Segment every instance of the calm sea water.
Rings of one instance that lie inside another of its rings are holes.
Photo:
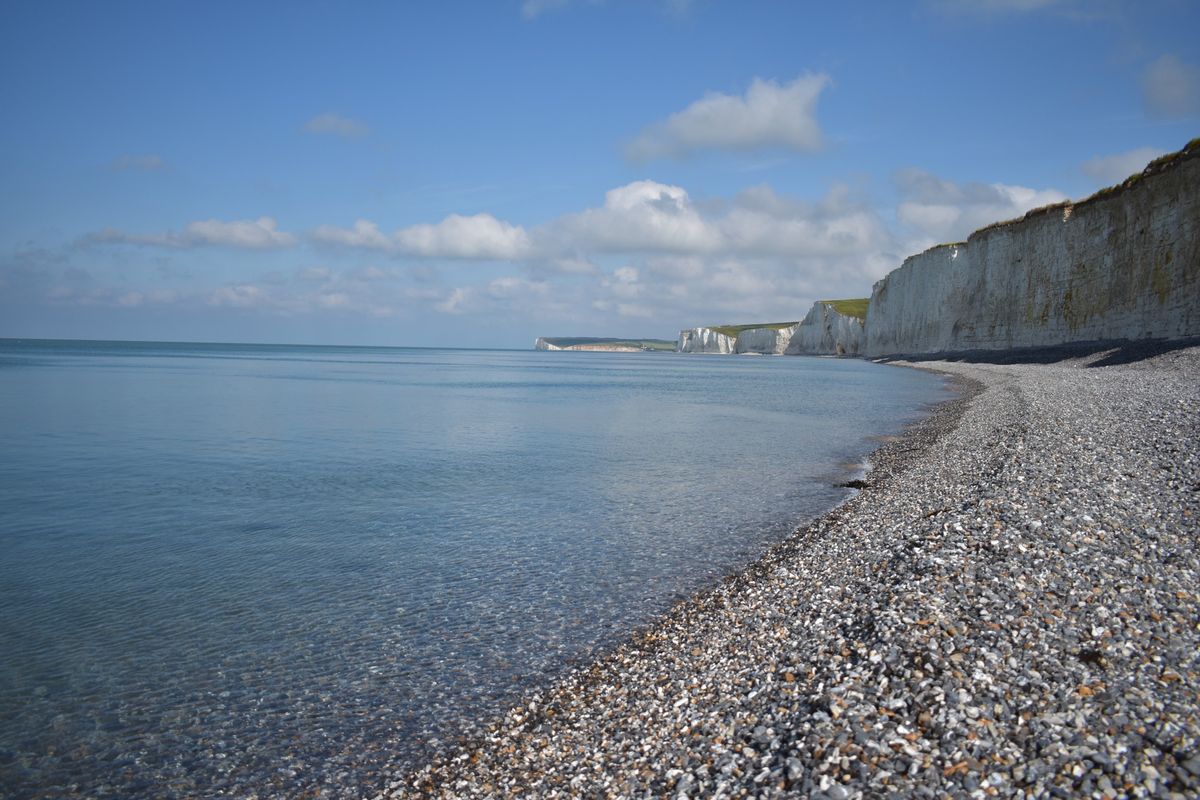
[[[602,647],[610,646],[684,596],[744,564],[796,526],[844,499],[845,468],[873,448],[870,436],[893,433],[947,393],[939,380],[921,372],[846,360],[621,354],[7,340],[0,342],[0,791],[9,797],[290,796],[326,789],[337,795],[373,794],[394,770]]]

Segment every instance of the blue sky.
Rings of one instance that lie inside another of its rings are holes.
[[[914,252],[1047,202],[1084,197],[1200,134],[1200,4],[1190,0],[930,0],[866,3],[723,2],[719,0],[493,0],[470,3],[24,2],[7,4],[0,32],[0,160],[4,205],[0,220],[0,336],[528,348],[536,335],[674,336],[682,326],[800,318],[815,299],[869,295],[871,284]]]

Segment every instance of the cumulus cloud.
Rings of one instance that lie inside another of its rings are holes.
[[[288,247],[295,243],[295,236],[278,230],[276,220],[270,217],[261,217],[255,220],[227,221],[212,219],[189,223],[183,234],[183,239],[190,244],[223,246],[254,249],[266,249]]]
[[[573,310],[583,303],[578,286],[558,286],[547,280],[514,275],[505,275],[478,284],[455,287],[440,294],[433,306],[435,311],[452,315],[469,314],[495,318],[548,319],[571,319]]]
[[[511,260],[524,257],[530,253],[530,239],[524,228],[497,219],[489,214],[483,213],[470,216],[452,214],[435,224],[419,224],[396,230],[390,235],[384,234],[374,222],[360,219],[350,228],[326,225],[316,228],[311,235],[317,243],[380,250],[400,254],[436,258],[492,260]]]
[[[896,182],[902,198],[897,210],[898,219],[924,236],[940,242],[964,240],[971,232],[992,223],[1017,217],[1034,208],[1067,200],[1066,196],[1054,189],[1037,190],[1026,187],[1002,184],[965,183],[960,184],[944,180],[923,170],[912,168],[897,173]]]
[[[835,187],[821,202],[813,204],[782,197],[766,186],[749,189],[729,201],[701,209],[683,188],[650,181],[639,181],[608,191],[603,206],[567,216],[534,231],[542,251],[568,245],[586,250],[614,253],[735,254],[746,256],[797,256],[823,254],[842,254],[869,249],[888,234],[878,215],[864,203],[854,202],[843,187]]]
[[[157,171],[164,170],[167,166],[165,161],[161,156],[152,154],[142,155],[123,155],[114,160],[109,167],[115,171]]]
[[[88,235],[84,241],[91,243],[122,243],[177,248],[216,246],[256,250],[285,248],[294,245],[296,241],[294,236],[278,229],[276,220],[270,217],[261,217],[255,220],[224,221],[213,219],[191,222],[181,232],[171,231],[155,234],[133,234],[110,228]]]
[[[360,220],[350,227],[321,226],[310,233],[312,240],[323,245],[372,249],[405,256],[483,261],[523,261],[539,274],[596,275],[599,270],[595,258],[613,254],[780,256],[845,255],[872,251],[890,236],[880,216],[864,201],[853,198],[845,187],[835,187],[816,204],[783,197],[766,186],[751,188],[730,199],[696,203],[683,187],[642,179],[608,190],[601,205],[563,216],[529,229],[481,213],[473,216],[450,215],[436,224],[417,224],[385,234],[374,221]]]
[[[1168,54],[1151,63],[1144,72],[1142,80],[1143,100],[1147,112],[1156,117],[1179,118],[1200,115],[1200,67],[1180,60],[1177,56]]]
[[[309,120],[304,126],[305,131],[321,135],[333,135],[350,139],[363,137],[370,133],[370,128],[363,122],[334,113],[324,113]]]
[[[647,251],[692,252],[712,251],[720,246],[718,232],[708,225],[694,206],[687,192],[680,187],[643,179],[608,191],[603,206],[564,217],[539,231],[542,237],[563,246],[611,252]]]
[[[1149,162],[1167,152],[1153,147],[1141,147],[1122,153],[1095,157],[1081,165],[1082,171],[1099,183],[1105,185],[1120,183],[1130,176],[1141,172]]]
[[[872,250],[890,236],[877,213],[865,203],[856,201],[844,186],[836,186],[818,203],[805,203],[780,196],[766,185],[747,190],[736,197],[731,208],[718,223],[723,239],[723,251],[736,255],[769,256],[843,255]]]
[[[816,202],[785,196],[766,186],[752,187],[730,198],[695,199],[682,187],[643,179],[608,190],[600,204],[525,230],[489,216],[449,217],[434,225],[410,226],[389,234],[364,220],[349,228],[325,228],[313,232],[312,239],[331,245],[365,247],[402,255],[522,262],[527,276],[495,278],[430,292],[423,301],[443,314],[518,314],[523,318],[568,320],[581,325],[580,313],[598,314],[607,319],[652,317],[694,324],[698,317],[711,321],[761,318],[765,315],[785,319],[801,316],[812,301],[821,297],[865,294],[873,282],[907,255],[872,205],[843,186],[835,186]]]
[[[403,252],[421,256],[476,259],[515,259],[527,255],[529,248],[529,237],[524,229],[499,220],[489,214],[484,213],[471,216],[450,215],[437,224],[421,224],[398,230],[393,237],[398,249]]]
[[[626,148],[626,156],[635,162],[665,157],[682,157],[699,151],[712,149],[746,151],[762,148],[780,147],[803,152],[817,151],[822,145],[822,134],[816,118],[816,107],[819,96],[831,80],[825,74],[804,74],[786,84],[755,78],[744,95],[711,93],[664,120],[647,127]]]

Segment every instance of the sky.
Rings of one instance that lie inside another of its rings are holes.
[[[701,0],[480,0],[476,2],[6,2],[0,32],[0,337],[527,348],[537,336],[673,337],[686,326],[800,319],[815,300],[869,296],[872,284],[914,253],[1047,203],[1086,197],[1200,135],[1200,6],[1196,0],[931,0],[825,3]]]

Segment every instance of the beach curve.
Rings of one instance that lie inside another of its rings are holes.
[[[1200,477],[1200,346],[1122,363],[1104,351],[1047,364],[994,364],[936,361],[920,365],[955,377],[964,394],[874,453],[865,490],[775,547],[751,567],[677,607],[654,626],[479,730],[429,764],[381,786],[381,797],[599,796],[604,797],[951,796],[1188,796],[1200,789],[1200,617],[1197,495]]]

